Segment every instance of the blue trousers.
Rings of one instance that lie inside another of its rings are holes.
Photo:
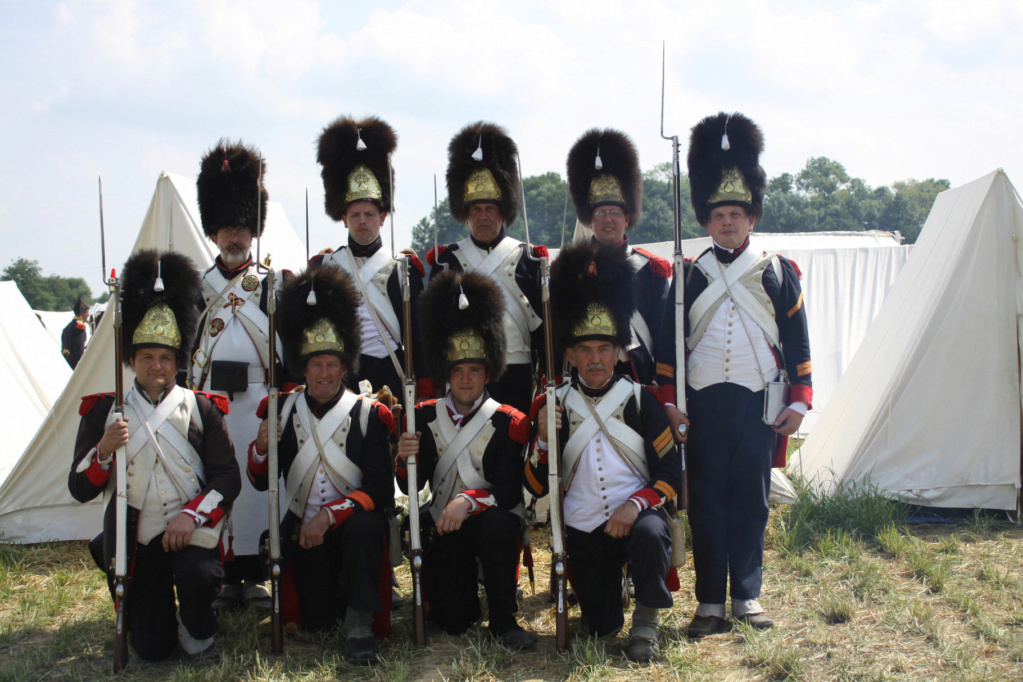
[[[576,592],[582,614],[589,627],[589,634],[602,636],[617,632],[624,623],[621,594],[622,584],[622,566],[628,561],[633,579],[636,602],[653,608],[671,608],[673,601],[664,581],[670,567],[671,540],[664,511],[660,509],[647,509],[640,513],[629,535],[618,540],[604,533],[605,523],[589,534],[571,527],[566,527],[566,545]]]
[[[687,461],[689,500],[688,513],[692,535],[694,565],[696,577],[695,596],[700,603],[725,604],[729,577],[731,598],[738,600],[758,599],[761,590],[764,540],[769,511],[770,474],[777,434],[762,421],[764,391],[754,392],[735,384],[721,383],[688,393],[688,411],[691,424],[687,447]]]

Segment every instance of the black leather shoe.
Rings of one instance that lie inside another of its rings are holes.
[[[731,624],[726,619],[715,616],[702,616],[696,615],[688,626],[686,632],[688,637],[692,639],[697,639],[716,634],[727,632],[731,629]]]
[[[496,631],[492,628],[488,628],[492,637],[508,649],[515,650],[520,650],[532,647],[538,642],[538,638],[535,634],[524,629],[520,625],[516,624],[500,631]]]
[[[741,623],[746,623],[756,630],[766,630],[771,628],[775,625],[772,620],[762,612],[761,613],[749,614],[745,614],[737,618],[736,620]]]
[[[353,662],[360,665],[374,665],[380,662],[376,643],[374,637],[368,637],[347,639],[349,657],[353,660]]]
[[[193,663],[205,666],[217,665],[220,661],[220,655],[214,643],[202,651],[194,654],[186,654],[189,661]]]

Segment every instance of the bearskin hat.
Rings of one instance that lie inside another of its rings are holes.
[[[636,149],[630,138],[620,131],[608,128],[602,130],[594,128],[583,134],[572,147],[567,158],[567,177],[578,219],[588,226],[592,220],[594,210],[597,206],[611,204],[620,206],[631,218],[628,229],[632,229],[638,224],[642,210],[643,180]]]
[[[393,208],[392,170],[389,158],[397,147],[397,135],[390,125],[375,116],[357,120],[343,115],[328,125],[321,134],[318,141],[317,161],[322,167],[321,175],[325,193],[325,210],[334,221],[341,221],[349,203],[359,200],[374,200],[383,212],[391,212]],[[367,168],[374,179],[356,177],[357,182],[353,185],[350,179],[353,173],[360,166]]]
[[[361,350],[361,333],[358,310],[361,298],[350,276],[341,269],[327,265],[311,265],[304,272],[288,279],[283,286],[279,299],[278,316],[278,327],[285,358],[292,372],[297,376],[302,376],[306,357],[321,353],[330,353],[339,356],[348,371],[356,370]]]
[[[755,219],[762,218],[767,177],[758,160],[763,150],[763,138],[759,127],[750,119],[739,113],[721,113],[705,118],[692,128],[687,159],[692,203],[698,222],[704,226],[709,220],[711,208],[722,205],[743,205]],[[734,177],[735,170],[741,178]]]
[[[448,379],[450,368],[461,362],[472,361],[483,362],[486,366],[492,382],[498,380],[505,370],[507,346],[502,320],[505,313],[504,298],[497,283],[489,277],[475,272],[466,273],[445,270],[433,276],[419,300],[421,324],[425,357],[432,379],[442,386]]]
[[[481,201],[493,201],[499,204],[505,227],[512,225],[516,220],[520,194],[517,146],[503,128],[491,123],[480,121],[465,127],[451,139],[448,149],[448,167],[446,176],[450,211],[455,220],[463,223],[467,221],[469,205]],[[488,170],[496,183],[499,197],[494,193],[487,197],[474,199],[466,197],[466,184],[475,173],[484,169]]]
[[[201,286],[197,268],[191,259],[175,252],[160,253],[155,250],[142,250],[131,256],[122,269],[122,291],[121,295],[123,360],[126,366],[137,348],[154,347],[166,347],[176,351],[179,368],[186,366],[198,330],[199,312],[198,304],[202,301]]]
[[[249,227],[257,238],[261,235],[265,223],[268,199],[268,193],[261,183],[267,167],[256,147],[244,145],[242,141],[234,142],[222,139],[202,157],[197,183],[198,203],[204,235],[212,238],[222,227]]]
[[[634,286],[635,275],[624,249],[588,240],[567,246],[561,251],[551,268],[550,289],[555,349],[555,357],[563,357],[565,349],[581,341],[592,340],[608,340],[620,347],[626,347],[631,341],[630,322],[636,308]]]

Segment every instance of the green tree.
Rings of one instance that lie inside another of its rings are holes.
[[[67,278],[56,275],[44,276],[37,261],[19,258],[3,270],[0,281],[14,281],[32,309],[46,311],[69,311],[79,296],[88,302],[93,300],[91,290],[83,278]]]
[[[885,229],[901,231],[907,243],[915,243],[924,224],[938,193],[950,189],[951,183],[946,179],[936,179],[932,178],[922,181],[910,180],[895,182],[892,187],[895,194],[890,206],[882,217],[882,222],[886,225]]]

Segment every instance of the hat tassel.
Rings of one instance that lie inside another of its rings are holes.
[[[163,292],[165,288],[164,282],[161,275],[162,271],[162,261],[158,259],[157,264],[157,276],[154,282],[154,286],[153,288],[155,292]]]
[[[464,310],[469,307],[469,303],[468,299],[463,290],[461,282],[459,282],[460,294],[458,300],[458,304],[459,310]]]
[[[317,306],[317,298],[314,287],[314,278],[310,278],[310,291],[308,295],[306,300],[306,304],[310,306]]]
[[[356,149],[359,151],[363,151],[367,149],[367,145],[365,143],[361,138],[361,126],[357,131],[358,141],[357,139]]]
[[[482,134],[480,134],[478,145],[477,149],[472,153],[472,159],[476,161],[483,161],[482,138]]]

